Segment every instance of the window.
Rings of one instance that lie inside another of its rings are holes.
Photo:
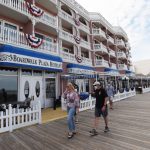
[[[42,71],[33,71],[33,75],[36,76],[42,76]]]
[[[18,80],[17,76],[8,76],[0,75],[0,101],[1,105],[3,103],[7,103],[17,101],[17,96],[18,90],[17,83],[18,85]]]
[[[5,27],[9,29],[16,30],[17,30],[17,26],[7,23],[5,23],[4,26]]]
[[[32,70],[24,69],[22,69],[22,75],[25,75],[32,76]]]

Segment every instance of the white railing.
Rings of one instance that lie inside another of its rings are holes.
[[[146,88],[142,88],[142,93],[145,93],[150,92],[150,87]]]
[[[75,39],[74,39],[73,35],[65,31],[62,30],[58,33],[60,33],[60,38],[61,38],[70,42],[75,43]]]
[[[57,22],[58,18],[56,17],[51,15],[46,12],[44,12],[44,13],[41,17],[37,18],[35,18],[41,22],[46,23],[48,25],[50,25],[54,27],[55,28],[59,27],[58,26],[58,22],[57,24],[58,20]]]
[[[127,58],[124,52],[117,52],[117,57],[122,58]]]
[[[114,101],[119,101],[125,99],[136,95],[136,91],[134,89],[133,91],[131,90],[128,92],[119,93],[118,91],[117,95],[116,93],[113,101],[116,102]]]
[[[114,44],[114,39],[110,36],[108,36],[107,40],[108,38],[108,42],[109,41]]]
[[[89,34],[90,34],[90,28],[82,23],[81,22],[79,28]]]
[[[118,64],[118,69],[121,70],[128,70],[127,65],[123,64]]]
[[[10,7],[10,8],[18,11],[24,13],[22,14],[29,15],[30,14],[26,6],[26,2],[25,1],[17,0],[0,0],[0,4],[2,4],[6,6],[6,7]]]
[[[62,57],[64,61],[69,62],[76,62],[75,55],[73,54],[62,51],[61,54]]]
[[[125,44],[123,40],[122,39],[118,40],[120,39],[116,40],[116,44],[119,45],[124,46],[125,48]]]
[[[62,10],[60,11],[59,12],[59,16],[69,22],[73,24],[74,24],[74,22],[73,17],[66,13],[66,12]]]
[[[31,48],[28,43],[24,33],[22,32],[11,29],[1,26],[0,27],[0,42],[3,43],[10,44],[12,45],[21,47],[30,49],[41,50],[43,51],[44,50],[48,52],[50,51],[51,52],[55,54],[59,53],[58,52],[58,49],[57,44],[51,43],[53,42],[45,41],[45,39],[40,47],[35,49],[36,48]]]
[[[92,34],[95,35],[104,36],[102,37],[106,38],[106,35],[104,31],[99,28],[100,29],[94,29],[93,27],[92,32]]]
[[[109,48],[109,51],[110,55],[114,56],[115,58],[116,56],[116,55],[115,51],[114,51]]]
[[[91,109],[95,108],[95,104],[96,100],[93,96],[92,98],[90,94],[89,98],[88,98],[84,100],[80,100],[80,106],[79,110],[80,112],[83,111],[90,109]],[[118,101],[131,97],[135,96],[136,94],[135,90],[131,91],[131,89],[129,92],[119,93],[116,94],[113,101],[115,102]],[[61,104],[62,110],[65,110],[66,112],[66,101],[63,97],[61,100]]]
[[[81,40],[80,45],[85,48],[87,49],[91,49],[91,47],[90,43],[82,39]]]
[[[5,111],[1,111],[0,114],[0,133],[2,133],[8,131],[12,132],[15,128],[16,129],[27,126],[39,123],[40,125],[41,123],[41,105],[39,100],[37,104],[38,105],[36,105],[31,108],[26,109],[12,108],[11,104],[10,103],[8,109],[5,109]]]
[[[109,67],[108,61],[107,61],[103,59],[99,60],[97,60],[99,59],[95,60],[95,66],[97,67],[101,66],[99,67]]]
[[[113,69],[117,69],[117,65],[115,63],[111,63],[111,68]]]
[[[94,44],[94,50],[99,51],[100,51],[108,53],[107,48],[104,44],[100,43],[101,44]]]
[[[92,59],[87,58],[83,57],[82,56],[83,61],[82,62],[83,64],[90,65],[91,67],[92,63]]]

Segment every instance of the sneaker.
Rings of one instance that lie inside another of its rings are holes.
[[[68,133],[68,139],[70,139],[75,135],[73,133]]]
[[[92,137],[93,136],[98,134],[98,133],[95,129],[91,129],[93,130],[89,131]]]
[[[105,133],[110,131],[108,127],[105,127],[104,131]]]

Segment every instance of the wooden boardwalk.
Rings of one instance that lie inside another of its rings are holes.
[[[99,135],[94,137],[90,137],[88,132],[92,126],[93,114],[93,110],[91,110],[80,113],[79,119],[78,130],[78,134],[73,137],[73,139],[66,139],[67,131],[66,118],[61,119],[40,125],[33,126],[25,128],[20,129],[12,132],[13,133],[8,133],[0,134],[0,150],[150,150],[150,93],[146,94],[138,95],[135,97],[115,103],[115,109],[110,111],[109,110],[109,115],[110,127],[111,131],[108,133],[103,133],[104,125],[103,119],[100,123],[99,130]]]

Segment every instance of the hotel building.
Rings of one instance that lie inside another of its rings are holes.
[[[94,80],[99,77],[99,74],[103,73],[114,76],[127,75],[133,73],[132,66],[130,49],[130,45],[128,41],[127,35],[122,28],[113,26],[102,16],[98,13],[90,13],[86,10],[74,0],[46,0],[42,1],[36,0],[0,0],[0,98],[0,103],[16,101],[23,101],[30,96],[35,101],[40,100],[42,108],[51,107],[53,106],[53,100],[59,97],[65,89],[66,84],[69,80],[75,83],[78,87],[79,92],[90,92]]]

